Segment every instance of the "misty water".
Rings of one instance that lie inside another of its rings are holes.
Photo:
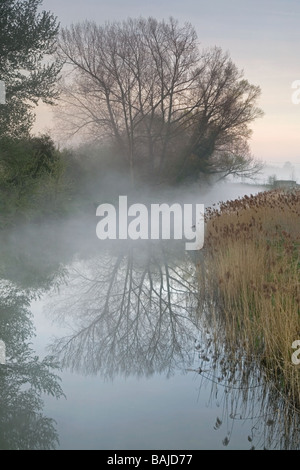
[[[6,347],[6,364],[0,366],[1,396],[0,449],[97,449],[101,450],[170,449],[277,449],[298,448],[299,418],[272,384],[266,382],[257,364],[244,362],[243,356],[233,361],[222,352],[222,335],[217,338],[218,346],[216,355],[214,331],[210,321],[209,307],[205,312],[199,298],[197,271],[201,258],[201,252],[186,251],[180,241],[117,241],[102,242],[97,239],[95,210],[83,216],[58,222],[45,222],[3,234],[1,242],[1,329]],[[208,205],[261,190],[253,187],[223,186],[199,196],[193,192],[189,199]],[[59,362],[61,369],[51,369],[49,355]]]

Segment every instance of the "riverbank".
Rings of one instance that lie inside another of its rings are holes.
[[[257,359],[282,393],[295,407],[300,408],[300,372],[296,353],[292,344],[300,338],[300,239],[299,232],[300,210],[300,191],[286,192],[278,190],[264,192],[223,203],[217,208],[209,208],[206,212],[206,229],[204,249],[204,264],[199,271],[200,286],[206,293],[206,305],[210,305],[210,321],[214,322],[218,331],[226,341],[228,349],[245,360]]]

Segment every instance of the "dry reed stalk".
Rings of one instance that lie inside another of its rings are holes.
[[[300,191],[285,193],[281,191],[269,191],[256,195],[222,203],[219,209],[208,209],[206,213],[206,238],[204,246],[204,268],[199,269],[199,279],[206,296],[206,303],[217,303],[218,307],[215,324],[219,323],[227,343],[232,350],[240,348],[251,357],[258,356],[270,375],[276,379],[280,388],[300,406],[300,369],[291,362],[291,344],[300,337],[300,237],[299,233],[300,221]]]

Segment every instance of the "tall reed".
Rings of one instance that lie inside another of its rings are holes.
[[[199,280],[205,295],[206,305],[213,305],[218,308],[211,308],[214,316],[214,324],[218,326],[227,346],[231,351],[249,358],[257,358],[270,378],[281,392],[298,407],[300,407],[300,369],[292,360],[292,343],[300,337],[300,191],[286,192],[276,190],[263,192],[232,201],[222,202],[219,207],[208,208],[205,215],[206,227],[205,242],[203,250],[203,262],[199,263]]]

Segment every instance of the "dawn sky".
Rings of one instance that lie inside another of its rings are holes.
[[[253,134],[250,144],[253,155],[266,162],[285,162],[300,163],[300,104],[293,103],[292,96],[298,90],[292,88],[292,83],[300,79],[300,59],[299,42],[300,0],[219,0],[152,0],[148,3],[135,0],[105,0],[43,0],[43,8],[52,11],[58,18],[63,27],[87,19],[101,23],[141,16],[145,17],[152,16],[158,19],[173,17],[181,22],[188,21],[195,27],[201,47],[218,46],[227,51],[238,68],[244,70],[245,78],[252,83],[261,87],[262,93],[259,103],[265,114],[263,118],[256,121],[252,126]],[[51,130],[52,122],[52,113],[43,106],[39,106],[35,131]],[[300,100],[300,86],[297,100]]]

